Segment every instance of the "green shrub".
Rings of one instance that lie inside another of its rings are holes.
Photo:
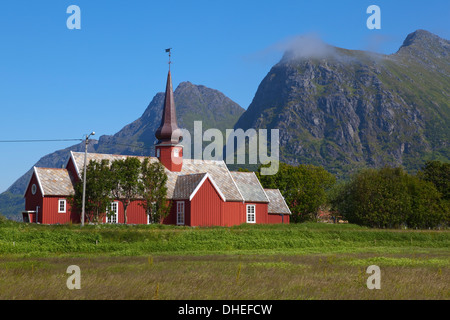
[[[380,169],[366,169],[356,174],[335,193],[332,201],[333,207],[351,223],[372,227],[383,228],[397,228],[401,227],[418,228],[430,228],[445,227],[448,223],[448,206],[432,183],[407,173],[400,168],[392,168],[387,167]]]

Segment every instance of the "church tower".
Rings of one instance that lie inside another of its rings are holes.
[[[176,172],[181,171],[182,165],[183,147],[179,144],[182,139],[182,133],[177,124],[172,82],[170,69],[169,68],[166,87],[164,104],[161,123],[155,134],[158,141],[155,147],[156,156],[159,160],[168,170]]]

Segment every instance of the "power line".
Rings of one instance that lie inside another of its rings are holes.
[[[72,141],[83,141],[83,139],[29,139],[27,140],[0,140],[0,143],[14,143],[31,142],[53,142]]]
[[[54,142],[75,141],[82,141],[85,139],[24,139],[22,140],[0,140],[0,143],[25,143],[44,142]],[[113,145],[132,148],[136,148],[144,150],[151,150],[155,146],[136,145],[130,144],[116,143],[112,143],[112,146]]]
[[[30,142],[51,142],[70,141],[82,141],[85,139],[26,139],[24,140],[0,140],[0,143],[11,143]],[[152,147],[148,147],[141,145],[126,144],[118,143],[113,143],[111,144],[122,146],[145,149],[149,149]]]

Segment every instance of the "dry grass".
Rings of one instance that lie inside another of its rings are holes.
[[[139,257],[103,257],[61,258],[56,257],[32,258],[4,257],[0,258],[0,299],[77,299],[88,300],[131,299],[159,299],[163,300],[180,299],[216,299],[220,300],[249,299],[274,300],[310,299],[450,299],[450,290],[449,256],[443,252],[432,254],[406,254],[376,255],[372,254],[306,255],[206,255],[202,256],[180,255],[166,255]],[[369,275],[364,272],[369,264],[378,264],[381,269],[381,290],[369,290],[365,284]],[[81,290],[70,290],[65,286],[69,276],[66,272],[67,267],[74,264],[81,268]]]
[[[85,226],[82,230],[77,226],[51,226],[9,223],[0,224],[0,299],[115,300],[121,299],[146,300],[248,300],[343,299],[432,299],[449,300],[450,231],[416,230],[401,231],[369,229],[351,225],[305,224],[293,225],[245,225],[227,228],[185,228],[158,225],[146,226],[113,225]],[[381,290],[368,290],[366,283],[368,276],[365,269],[373,263],[381,268]],[[69,290],[65,284],[70,275],[66,273],[68,265],[78,265],[81,269],[81,290]]]

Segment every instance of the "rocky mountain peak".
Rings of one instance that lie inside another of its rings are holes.
[[[391,55],[374,54],[370,52],[338,48],[313,42],[310,48],[317,48],[318,54],[308,50],[299,51],[307,54],[294,55],[290,51],[273,67],[261,83],[251,104],[235,126],[243,129],[250,128],[279,129],[281,161],[293,164],[306,163],[322,165],[333,173],[348,173],[358,167],[379,167],[384,165],[403,166],[409,170],[414,170],[421,166],[423,157],[446,157],[450,147],[449,123],[450,49],[449,42],[427,31],[417,30],[406,38],[398,53]]]
[[[415,45],[423,45],[429,42],[438,41],[439,41],[440,38],[436,35],[430,32],[425,30],[420,29],[408,34],[408,35],[405,39],[401,47],[405,47]]]
[[[414,32],[409,34],[404,41],[402,45],[396,54],[406,56],[411,56],[419,59],[421,62],[428,63],[431,61],[438,62],[436,59],[447,58],[449,54],[450,48],[450,42],[432,33],[425,30],[417,30]]]

